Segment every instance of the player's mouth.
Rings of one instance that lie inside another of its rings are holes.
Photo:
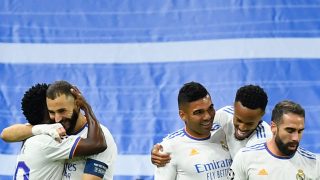
[[[298,143],[291,143],[288,145],[288,149],[291,150],[296,150],[298,146]]]
[[[204,121],[206,122],[202,122],[200,125],[206,129],[211,129],[213,124],[212,121]]]
[[[246,138],[250,135],[251,131],[241,131],[241,130],[237,128],[235,132],[236,137],[242,139]]]

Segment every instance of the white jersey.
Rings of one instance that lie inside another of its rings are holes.
[[[233,117],[234,111],[233,106],[227,106],[222,108],[217,111],[214,119],[214,123],[220,124],[226,135],[227,144],[232,158],[234,158],[236,154],[241,148],[259,143],[266,142],[267,140],[272,138],[272,134],[270,126],[264,121],[261,121],[258,125],[255,131],[247,138],[243,140],[239,140],[235,138],[235,130],[233,122]]]
[[[320,159],[316,155],[299,147],[296,152],[292,157],[286,158],[277,156],[271,153],[267,147],[266,143],[261,143],[263,144],[259,144],[241,149],[234,159],[229,175],[230,179],[239,180],[284,180],[320,180],[320,167],[319,169]]]
[[[85,173],[97,176],[107,180],[113,180],[113,174],[117,152],[117,147],[111,134],[108,129],[104,126],[100,124],[100,126],[104,134],[106,140],[107,146],[108,146],[106,150],[98,154],[82,157],[76,157],[67,161],[66,161],[63,172],[63,180],[77,180],[82,179],[82,175]],[[87,125],[76,134],[86,139],[88,129]]]
[[[164,167],[156,168],[155,173],[155,180],[222,180],[227,179],[228,172],[232,162],[231,158],[226,146],[224,139],[225,139],[225,135],[219,125],[214,124],[211,137],[206,138],[202,139],[197,139],[191,136],[186,133],[185,129],[181,129],[169,135],[161,142],[163,149],[165,153],[170,153],[171,159],[169,163]]]
[[[61,179],[65,160],[66,159],[72,158],[75,149],[80,139],[80,136],[68,136],[68,138],[64,138],[61,143],[57,142],[51,137],[47,135],[38,135],[29,138],[25,141],[21,149],[21,152],[18,156],[17,161],[18,161],[14,177],[14,179],[21,180],[29,179],[36,180],[36,179],[43,180],[51,180]]]

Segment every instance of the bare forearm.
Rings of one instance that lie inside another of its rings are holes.
[[[88,104],[88,108],[87,106],[84,111],[85,111],[88,125],[88,129],[87,138],[85,139],[81,139],[75,151],[74,155],[76,156],[80,156],[96,154],[101,152],[105,150],[107,147],[103,132],[101,129],[99,124],[90,106]]]
[[[9,142],[17,142],[22,141],[32,136],[32,125],[22,124],[17,124],[10,126],[2,130],[1,135],[1,137],[4,141]]]

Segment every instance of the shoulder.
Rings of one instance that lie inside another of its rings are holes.
[[[253,139],[270,139],[268,138],[272,137],[271,129],[269,125],[269,124],[264,121],[261,121],[258,125],[255,131],[255,136],[253,136]]]
[[[227,106],[223,107],[218,110],[217,111],[218,115],[220,112],[222,114],[226,114],[233,115],[234,113],[234,107],[232,106]]]
[[[173,141],[180,138],[185,136],[186,134],[184,130],[184,128],[182,128],[169,134],[164,138],[163,137],[163,141]]]
[[[23,143],[28,144],[36,144],[43,145],[45,146],[49,144],[57,142],[52,138],[52,137],[48,135],[40,134],[41,135],[36,135],[29,138]]]
[[[116,146],[113,136],[109,130],[108,128],[101,124],[100,125],[100,126],[104,134],[108,147],[108,148],[114,146]]]
[[[296,154],[297,153],[304,158],[311,160],[319,161],[320,160],[316,158],[319,158],[316,154],[304,149],[305,148],[300,147],[299,146],[297,150]]]
[[[223,127],[224,127],[229,123],[231,122],[232,123],[234,111],[233,106],[226,106],[222,108],[218,110],[217,110],[215,115],[214,122],[218,123],[219,124]]]
[[[239,152],[245,153],[249,153],[265,150],[266,148],[266,146],[265,141],[264,143],[260,143],[252,145],[247,147],[241,148]]]

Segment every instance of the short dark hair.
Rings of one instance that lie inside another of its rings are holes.
[[[239,102],[238,101],[244,106],[250,109],[259,109],[259,108],[264,111],[267,105],[268,101],[268,97],[264,89],[257,85],[250,85],[252,84],[243,86],[237,90],[236,96],[235,98],[235,102]]]
[[[277,103],[272,111],[272,115],[271,119],[275,124],[279,124],[281,122],[282,118],[283,115],[286,114],[291,113],[296,114],[304,118],[305,118],[305,111],[300,104],[294,102],[289,100],[284,100],[278,103]]]
[[[24,95],[21,102],[21,109],[24,115],[30,124],[33,125],[41,124],[45,123],[44,121],[44,117],[46,117],[48,113],[47,109],[46,100],[46,92],[48,88],[48,84],[42,83],[44,84],[37,84],[28,89],[24,94]]]
[[[200,99],[208,95],[210,95],[209,93],[204,86],[199,83],[195,82],[192,81],[192,82],[185,83],[181,89],[180,90],[178,96],[178,104],[179,108],[186,103],[189,103]]]
[[[70,90],[70,89],[74,87],[68,82],[63,80],[59,80],[61,81],[56,81],[49,86],[48,91],[47,89],[46,97],[50,99],[54,99],[62,95],[71,96],[73,96]]]

